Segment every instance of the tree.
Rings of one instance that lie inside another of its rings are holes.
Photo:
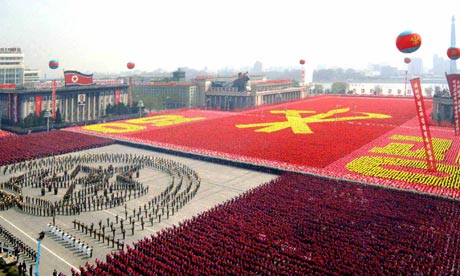
[[[382,88],[378,85],[377,84],[374,88],[374,95],[380,95],[382,92]]]
[[[345,94],[348,89],[348,84],[344,82],[334,82],[331,87],[331,93],[336,94]]]
[[[322,84],[315,84],[314,87],[313,92],[316,94],[320,94],[324,93],[324,88]]]
[[[62,123],[62,116],[60,112],[60,110],[58,107],[56,111],[56,116],[55,123],[58,124]]]

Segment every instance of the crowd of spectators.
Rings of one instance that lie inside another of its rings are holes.
[[[2,137],[0,145],[0,165],[10,164],[42,157],[53,155],[57,155],[87,149],[108,145],[114,143],[114,141],[109,139],[72,132],[57,130],[55,131],[29,134],[29,135]]]
[[[213,208],[180,224],[139,241],[124,251],[108,254],[105,259],[80,267],[81,275],[297,275],[457,275],[460,262],[457,253],[460,241],[459,218],[460,205],[458,201],[403,191],[297,174],[285,174],[274,180]]]

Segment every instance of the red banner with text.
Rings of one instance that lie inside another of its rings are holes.
[[[129,80],[129,107],[132,108],[133,106],[133,102],[132,87],[133,83],[132,81],[132,77],[130,77]]]
[[[52,119],[55,120],[56,118],[56,82],[57,81],[53,80],[52,89]]]
[[[115,99],[115,105],[118,105],[120,100],[120,91],[118,90],[116,90]]]
[[[429,127],[427,121],[426,109],[425,108],[422,91],[420,82],[420,78],[415,78],[410,80],[413,92],[416,108],[418,118],[425,150],[428,171],[436,172],[436,166],[433,147]]]
[[[450,92],[453,99],[454,122],[454,127],[456,136],[460,134],[460,108],[459,104],[460,92],[460,74],[446,74],[446,76],[449,87]]]
[[[18,94],[16,93],[14,94],[13,94],[12,111],[12,118],[14,123],[17,123],[18,121]]]
[[[36,96],[35,103],[36,101],[36,105],[35,112],[37,117],[40,117],[41,113],[43,100],[42,96]]]

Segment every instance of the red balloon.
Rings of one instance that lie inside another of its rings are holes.
[[[299,63],[302,65],[306,64],[305,63],[305,60],[301,59]]]
[[[405,31],[401,33],[397,37],[396,41],[396,45],[399,51],[400,51],[404,53],[410,53],[414,52],[420,48],[422,40],[420,35],[411,31]]]
[[[453,60],[457,60],[460,56],[460,48],[453,47],[449,47],[451,48],[448,48],[447,53],[447,57],[448,55],[449,59]]]
[[[55,59],[53,59],[49,61],[49,68],[53,69],[57,69],[59,66],[59,62]]]
[[[128,62],[127,64],[127,68],[129,69],[133,69],[135,66],[136,65],[132,62]]]
[[[411,62],[411,58],[407,57],[405,59],[404,57],[404,62],[407,64]]]

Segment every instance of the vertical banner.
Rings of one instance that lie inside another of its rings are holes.
[[[17,123],[18,121],[18,94],[15,93],[13,96],[12,109],[12,118],[14,123]]]
[[[42,96],[36,96],[35,103],[36,101],[35,112],[37,117],[40,117],[41,113],[43,100]]]
[[[53,80],[52,85],[52,119],[55,120],[56,118],[56,82],[57,81]]]
[[[305,74],[304,69],[302,69],[301,74],[301,83],[302,81],[301,86],[302,84],[301,89],[301,95],[302,99],[304,97],[306,97],[305,92]]]
[[[118,105],[120,100],[120,91],[118,90],[116,90],[115,95],[115,105]]]
[[[130,77],[129,80],[129,105],[131,109],[133,106],[133,102],[132,87],[132,77]]]
[[[446,74],[446,76],[450,92],[453,99],[454,124],[455,134],[456,136],[460,134],[460,108],[459,104],[460,92],[460,74]]]
[[[420,78],[415,78],[410,80],[413,92],[416,107],[417,115],[422,135],[422,138],[424,145],[427,162],[427,167],[428,171],[434,172],[436,171],[436,167],[433,148],[430,131],[427,122],[426,110],[424,104],[423,96],[420,82]]]
[[[11,105],[12,107],[11,102],[11,94],[8,94],[8,119],[11,120],[12,120],[12,109]]]

